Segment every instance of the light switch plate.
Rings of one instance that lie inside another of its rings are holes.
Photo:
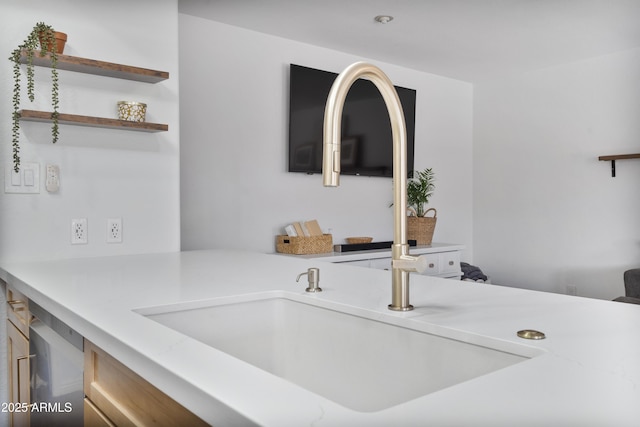
[[[24,194],[35,194],[40,193],[40,167],[39,163],[33,163],[21,162],[19,172],[15,173],[12,162],[5,165],[5,193]]]

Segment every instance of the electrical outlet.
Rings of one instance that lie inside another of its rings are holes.
[[[72,219],[71,224],[71,244],[88,244],[88,233],[87,218],[80,218],[78,219]]]
[[[108,218],[107,221],[107,237],[106,239],[107,243],[122,243],[122,218]]]

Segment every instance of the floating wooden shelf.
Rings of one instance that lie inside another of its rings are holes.
[[[80,115],[59,113],[58,116],[58,123],[63,124],[114,129],[120,129],[145,132],[157,132],[168,131],[168,125],[144,122],[136,122],[114,119]],[[20,120],[52,123],[52,112],[29,110],[20,110]]]
[[[616,177],[616,169],[615,162],[616,160],[635,159],[640,159],[640,154],[625,154],[623,155],[612,155],[600,156],[597,158],[601,161],[611,161],[611,171],[612,177]]]
[[[168,72],[149,69],[102,61],[67,55],[57,54],[57,69],[84,73],[117,78],[150,83],[156,83],[170,78]],[[51,68],[51,62],[50,53],[40,57],[40,51],[35,51],[33,58],[33,65]],[[27,54],[23,49],[21,57],[21,63],[27,63]]]

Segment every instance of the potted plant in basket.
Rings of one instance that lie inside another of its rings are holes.
[[[49,25],[39,21],[34,27],[22,44],[12,51],[9,60],[13,62],[14,85],[13,93],[12,132],[13,162],[16,173],[20,168],[19,143],[21,86],[21,70],[20,65],[24,54],[26,58],[27,93],[30,101],[34,101],[34,77],[33,58],[38,45],[42,46],[39,53],[41,57],[49,55],[51,62],[52,90],[51,100],[53,109],[52,118],[52,142],[56,143],[59,135],[58,122],[58,115],[59,93],[57,66],[58,53],[62,53],[66,39],[66,34],[57,32]]]
[[[435,188],[435,174],[431,168],[427,168],[422,171],[412,172],[407,183],[407,204],[411,213],[407,220],[407,238],[410,240],[416,240],[418,245],[431,245],[433,234],[436,223],[437,211],[433,208],[425,210],[425,206],[432,195]],[[429,212],[433,212],[433,216],[427,216]]]

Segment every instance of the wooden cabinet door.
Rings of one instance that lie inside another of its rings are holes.
[[[6,295],[7,301],[7,314],[8,318],[27,339],[29,335],[29,328],[31,317],[29,310],[29,302],[25,295],[12,288],[11,286],[7,285]]]
[[[8,367],[9,391],[9,400],[12,405],[14,410],[10,410],[10,425],[16,427],[29,426],[29,416],[28,405],[30,401],[29,392],[29,340],[7,319]],[[25,404],[25,406],[16,406],[16,404]]]
[[[89,399],[85,398],[84,401],[84,425],[90,427],[117,427],[96,407]]]
[[[85,394],[90,404],[96,407],[89,412],[85,412],[85,425],[88,425],[97,413],[102,420],[108,420],[106,424],[97,423],[96,425],[109,425],[108,422],[121,427],[156,426],[187,426],[191,427],[208,426],[205,422],[159,390],[104,351],[85,339],[84,350],[85,357],[84,388]]]

